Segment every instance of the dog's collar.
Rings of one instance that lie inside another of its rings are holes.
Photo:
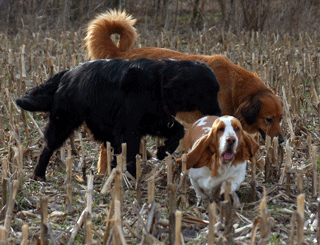
[[[163,106],[163,108],[168,117],[169,121],[167,125],[168,128],[172,128],[174,125],[174,121],[175,121],[174,117],[170,112],[169,108],[166,102],[164,97],[163,80],[163,76],[161,76],[161,94]]]

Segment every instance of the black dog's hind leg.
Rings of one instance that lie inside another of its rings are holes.
[[[167,126],[164,126],[160,131],[161,133],[160,137],[163,137],[168,139],[164,142],[165,145],[158,148],[157,156],[160,161],[166,157],[166,152],[168,152],[171,154],[175,151],[179,144],[180,139],[182,139],[184,135],[184,128],[181,124],[176,121],[175,121],[173,126],[171,128]]]
[[[33,179],[38,180],[45,181],[46,179],[45,174],[47,165],[49,164],[50,157],[52,156],[53,152],[54,151],[50,150],[47,146],[45,146],[41,154],[37,165],[34,171]]]
[[[45,141],[46,143],[42,152],[40,156],[39,161],[35,169],[33,178],[36,180],[45,180],[46,169],[49,163],[50,158],[55,150],[59,148],[65,141],[73,131],[75,129],[80,126],[82,122],[76,120],[76,118],[72,118],[72,121],[70,118],[66,119],[52,118],[50,115],[50,120],[47,127],[45,134]]]

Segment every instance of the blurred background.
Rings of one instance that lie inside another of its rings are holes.
[[[173,30],[178,30],[182,34],[184,30],[191,29],[202,29],[206,24],[209,28],[215,26],[219,30],[223,28],[237,34],[242,31],[253,31],[275,32],[279,34],[286,33],[293,35],[306,31],[310,33],[319,30],[320,24],[320,0],[107,0],[0,0],[0,32],[6,31],[8,35],[14,35],[21,28],[31,32],[40,32],[50,30],[50,32],[65,30],[76,31],[96,15],[110,8],[124,9],[138,19],[137,25],[141,29],[143,25],[147,25],[149,29],[154,26],[154,31]]]

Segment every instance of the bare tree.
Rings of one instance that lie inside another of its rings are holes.
[[[244,29],[248,30],[261,31],[263,30],[265,22],[269,13],[270,9],[270,0],[262,0],[258,1],[254,0],[240,0],[240,1],[242,8],[244,20],[243,25]]]

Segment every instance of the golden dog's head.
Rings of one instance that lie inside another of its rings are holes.
[[[282,102],[278,96],[276,96],[272,90],[267,90],[256,94],[247,98],[241,103],[236,112],[235,116],[240,120],[243,127],[247,132],[252,133],[259,131],[265,140],[266,135],[273,137],[277,136],[280,144],[284,141],[281,126],[282,117],[283,113]]]

